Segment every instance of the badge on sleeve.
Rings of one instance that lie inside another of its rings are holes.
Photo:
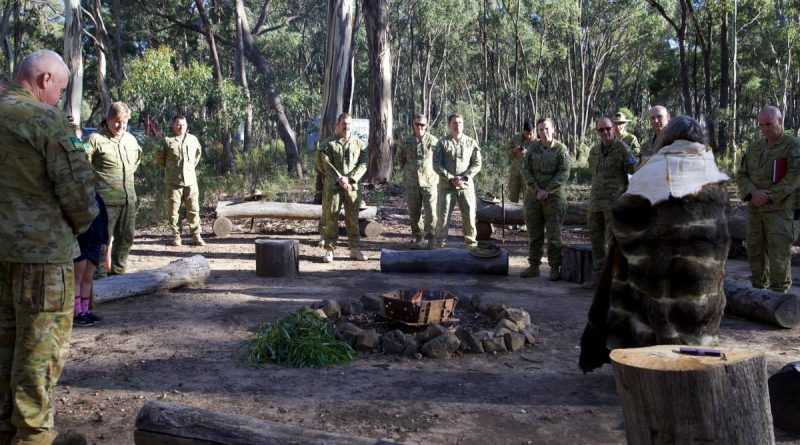
[[[83,142],[77,137],[72,137],[71,136],[70,141],[75,149],[81,151],[85,151],[85,146]]]

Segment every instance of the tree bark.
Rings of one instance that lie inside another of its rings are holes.
[[[64,60],[70,71],[70,76],[63,102],[63,110],[67,116],[72,116],[74,125],[81,126],[81,105],[83,93],[83,67],[82,44],[82,34],[83,24],[80,0],[64,0],[65,14],[64,49]]]
[[[108,33],[106,29],[102,14],[102,5],[101,0],[93,0],[90,18],[93,22],[95,31],[93,38],[97,51],[97,61],[96,78],[99,91],[101,107],[101,115],[105,117],[105,114],[112,104],[112,100],[107,78],[108,57],[106,56],[110,53],[109,46]]]
[[[743,445],[774,444],[774,438],[766,376],[766,359],[764,354],[747,349],[722,348],[726,358],[690,356],[674,352],[680,346],[672,345],[660,345],[645,348],[617,349],[610,354],[617,389],[622,403],[627,441],[632,444],[699,443],[739,444]]]
[[[730,13],[726,11],[722,15],[720,34],[720,75],[719,98],[719,108],[722,112],[722,116],[719,120],[719,133],[717,149],[714,155],[720,158],[725,156],[728,152],[728,125],[730,117],[729,100],[730,83],[729,62],[730,57],[728,36],[729,30],[728,26],[730,18]]]
[[[446,248],[431,250],[401,251],[382,249],[380,261],[381,272],[388,273],[392,272],[401,273],[446,273],[500,275],[508,275],[509,252],[502,250],[499,256],[491,258],[480,258],[472,256],[467,249]]]
[[[337,117],[344,112],[350,112],[350,95],[353,89],[352,84],[351,70],[353,63],[353,48],[352,37],[354,26],[354,0],[328,0],[325,72],[323,91],[323,112],[321,117],[319,137],[321,141],[333,135]]]
[[[9,80],[15,71],[15,60],[16,58],[14,48],[9,39],[9,34],[11,33],[10,22],[10,18],[17,4],[16,2],[8,1],[5,5],[0,23],[0,40],[6,59],[5,73]]]
[[[363,10],[365,21],[369,62],[369,100],[370,118],[368,148],[369,147],[368,177],[372,183],[387,183],[391,178],[392,168],[393,118],[391,86],[392,82],[391,63],[391,43],[389,39],[389,14],[390,10],[388,0],[363,0]]]
[[[800,296],[785,294],[763,289],[756,289],[747,284],[738,283],[727,279],[724,284],[724,290],[727,301],[725,311],[752,320],[766,323],[785,328],[792,328],[800,326]]]
[[[211,271],[207,260],[202,255],[195,255],[191,257],[180,259],[160,268],[156,269],[111,276],[95,282],[93,287],[94,299],[95,303],[102,303],[128,297],[152,293],[189,285],[203,285],[210,275]]]
[[[504,220],[506,225],[519,224],[524,224],[524,206],[519,204],[509,203],[505,203],[505,221],[503,217],[503,208],[501,204],[497,203],[490,203],[477,198],[476,203],[476,220],[480,222],[486,222],[496,224],[503,224]],[[587,225],[587,210],[588,202],[584,201],[578,202],[568,202],[565,214],[564,225]]]

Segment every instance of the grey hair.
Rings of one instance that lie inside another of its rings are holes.
[[[69,69],[59,54],[53,51],[45,49],[41,49],[34,52],[26,57],[20,62],[15,78],[16,82],[33,79],[46,72],[54,72],[57,66],[59,68],[69,76]]]
[[[666,127],[662,130],[653,147],[656,150],[672,144],[677,140],[683,140],[705,144],[706,141],[705,132],[701,124],[691,117],[686,115],[681,115],[671,119]]]

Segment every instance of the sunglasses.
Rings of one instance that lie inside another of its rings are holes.
[[[603,127],[601,128],[597,128],[596,131],[599,132],[608,132],[612,131],[612,127]]]

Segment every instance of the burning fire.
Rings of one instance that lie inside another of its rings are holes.
[[[420,306],[422,302],[424,293],[425,293],[424,290],[418,290],[414,295],[411,300],[411,303],[417,306]]]

